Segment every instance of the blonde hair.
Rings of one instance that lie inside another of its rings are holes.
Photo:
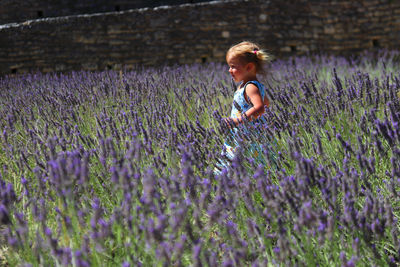
[[[244,41],[240,43],[233,46],[227,51],[226,56],[226,60],[230,56],[237,57],[241,62],[245,64],[250,63],[254,63],[256,67],[256,73],[260,73],[264,72],[264,65],[271,60],[271,56],[260,48],[257,44],[248,41]]]

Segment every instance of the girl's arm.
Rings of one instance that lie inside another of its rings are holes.
[[[255,85],[250,83],[246,86],[245,91],[245,99],[247,95],[247,98],[253,105],[254,106],[245,112],[246,117],[250,119],[256,118],[261,115],[265,112],[264,104],[268,105],[269,107],[269,102],[267,97],[264,98],[264,101],[261,97],[258,87]],[[241,123],[242,122],[242,118],[237,118],[232,120],[237,124]]]
[[[270,102],[266,94],[264,97],[264,106],[265,106],[269,107],[270,103]]]

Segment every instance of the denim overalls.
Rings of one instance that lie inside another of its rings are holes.
[[[239,146],[238,137],[241,133],[243,137],[252,135],[256,138],[252,139],[258,141],[248,141],[244,146],[244,152],[245,156],[252,157],[258,164],[267,165],[265,161],[263,148],[267,146],[269,151],[269,156],[270,162],[275,162],[275,155],[271,149],[271,144],[261,144],[257,138],[257,134],[262,128],[267,126],[264,117],[260,117],[244,125],[239,125],[240,129],[236,128],[230,129],[230,134],[225,141],[223,155],[227,156],[231,160],[235,157],[235,152]],[[264,102],[265,92],[264,85],[259,82],[254,80],[248,82],[234,93],[234,95],[230,118],[239,118],[254,105],[246,101],[244,94],[246,86],[251,83],[255,85],[259,90],[262,99]],[[221,160],[220,163],[217,163],[217,168],[221,169],[230,165],[225,160]],[[221,173],[218,169],[213,171],[217,174]],[[257,127],[258,125],[262,125],[262,127]]]

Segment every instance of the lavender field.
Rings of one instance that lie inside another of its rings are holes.
[[[134,71],[77,72],[62,74],[30,74],[0,78],[0,265],[11,266],[310,266],[396,266],[400,261],[399,223],[400,209],[400,55],[394,52],[381,52],[377,55],[365,54],[359,58],[349,59],[325,56],[293,58],[271,62],[268,75],[260,79],[268,88],[271,104],[265,115],[268,125],[261,125],[259,131],[247,138],[265,147],[264,159],[267,163],[263,165],[240,149],[229,166],[218,174],[214,172],[228,129],[222,119],[229,115],[234,90],[225,64],[212,64],[138,69]],[[277,157],[273,163],[269,158],[272,152]]]

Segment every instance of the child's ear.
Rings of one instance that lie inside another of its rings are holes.
[[[246,69],[247,71],[251,71],[254,69],[252,68],[256,68],[255,67],[254,63],[251,62],[246,65]]]

